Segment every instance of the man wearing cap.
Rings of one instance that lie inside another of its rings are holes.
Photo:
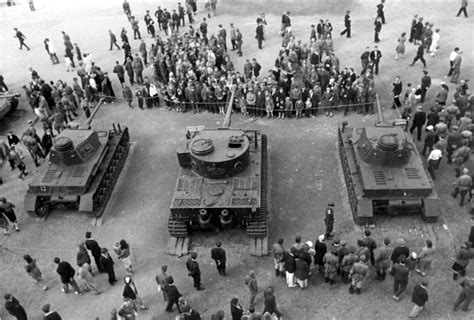
[[[197,261],[197,256],[198,256],[196,252],[191,252],[191,257],[187,260],[186,265],[188,272],[188,276],[192,277],[193,279],[195,289],[199,291],[204,290],[204,287],[201,286],[201,273],[198,262]]]
[[[428,300],[428,295],[427,290],[428,282],[425,278],[419,284],[415,285],[412,295],[412,301],[414,304],[414,306],[409,315],[409,318],[414,318],[418,317],[419,312],[423,309],[425,305]]]
[[[42,310],[44,313],[44,315],[43,320],[62,320],[61,316],[55,311],[51,311],[51,307],[50,304],[45,304],[44,306],[43,304]]]
[[[101,253],[101,249],[97,241],[92,238],[92,233],[90,232],[86,232],[85,237],[86,238],[85,242],[85,246],[91,253],[94,259],[99,272],[102,273],[103,271],[100,261]]]
[[[424,111],[423,110],[421,106],[417,106],[417,110],[414,115],[413,118],[412,125],[410,129],[410,134],[414,134],[413,133],[416,127],[417,130],[417,140],[421,142],[421,138],[422,128],[426,121],[426,112]]]
[[[394,281],[393,292],[394,292],[393,299],[400,300],[400,297],[405,290],[408,284],[409,274],[409,270],[406,264],[406,257],[401,255],[398,259],[398,263],[393,264],[390,274],[394,277]]]
[[[439,140],[438,134],[434,131],[434,127],[432,125],[428,125],[426,128],[427,134],[425,137],[424,141],[424,145],[423,149],[421,153],[424,156],[426,156],[426,150],[429,150],[430,153],[433,149],[433,147]]]
[[[15,213],[14,211],[15,205],[10,202],[8,202],[6,198],[2,197],[1,199],[0,197],[0,214],[2,214],[7,218],[9,222],[13,224],[17,232],[21,231],[20,230],[18,226],[17,218]],[[8,232],[5,228],[5,233],[8,234]]]
[[[114,262],[107,250],[106,248],[101,248],[101,255],[99,261],[102,271],[103,272],[108,274],[108,281],[110,285],[114,285],[117,281],[115,276],[114,267]]]
[[[359,261],[353,264],[353,265],[349,273],[350,275],[351,280],[351,284],[349,288],[349,293],[352,294],[354,293],[359,294],[361,293],[361,289],[363,285],[369,274],[369,268],[365,261],[366,261],[367,258],[363,255],[359,257]]]
[[[9,294],[5,294],[4,299],[5,297],[5,308],[8,312],[8,313],[14,317],[18,320],[27,320],[27,315],[25,310],[21,304],[19,302],[13,295]]]
[[[453,273],[453,279],[455,282],[458,278],[459,274],[461,274],[461,276],[465,276],[467,266],[468,266],[470,258],[471,258],[470,252],[471,246],[472,248],[472,243],[468,241],[461,245],[461,249],[460,250],[457,254],[456,259],[452,267]]]
[[[217,270],[220,275],[225,276],[226,276],[226,253],[224,249],[222,247],[222,242],[220,241],[216,241],[216,247],[212,248],[211,251],[211,259],[215,260]]]
[[[326,207],[325,217],[324,219],[326,231],[325,232],[325,239],[331,239],[332,237],[333,228],[334,222],[334,203],[329,203],[327,209]]]
[[[466,278],[459,284],[462,288],[462,290],[458,296],[454,304],[453,311],[456,311],[457,308],[462,302],[463,304],[462,310],[466,312],[470,310],[469,306],[471,301],[474,299],[474,278]]]
[[[361,240],[364,242],[365,246],[369,251],[369,255],[371,264],[374,266],[375,266],[375,262],[374,251],[377,247],[377,245],[374,239],[372,237],[371,239],[371,234],[370,230],[365,230],[364,233],[364,238]]]

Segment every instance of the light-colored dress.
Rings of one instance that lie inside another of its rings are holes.
[[[404,55],[405,53],[405,46],[406,38],[405,36],[398,38],[398,43],[396,47],[396,53]]]
[[[429,49],[430,52],[434,52],[438,50],[440,38],[440,34],[438,32],[434,32],[432,36],[432,41],[431,45]]]

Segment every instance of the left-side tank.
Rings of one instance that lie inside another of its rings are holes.
[[[111,194],[128,154],[129,148],[129,135],[128,128],[113,124],[113,129],[106,131],[99,131],[90,129],[90,123],[101,104],[99,104],[84,125],[76,129],[66,129],[53,139],[53,147],[50,152],[48,165],[40,169],[29,186],[24,201],[25,210],[32,216],[44,216],[57,205],[67,205],[84,212],[90,213],[97,217],[101,216],[104,208]]]

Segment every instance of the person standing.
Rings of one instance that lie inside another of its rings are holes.
[[[418,47],[416,55],[413,60],[410,66],[414,66],[415,62],[419,60],[423,63],[424,68],[426,68],[426,62],[424,58],[424,50],[425,48],[423,43],[420,43]]]
[[[408,41],[411,43],[414,41],[414,37],[416,29],[415,27],[417,22],[418,16],[419,15],[415,14],[412,20],[410,30],[410,36]]]
[[[117,281],[115,276],[114,267],[114,262],[107,249],[105,248],[101,248],[101,256],[99,260],[99,263],[103,272],[108,274],[108,281],[110,285],[114,285]]]
[[[428,300],[428,295],[427,291],[428,281],[424,279],[419,284],[415,285],[412,295],[412,301],[414,304],[413,308],[409,314],[409,318],[414,318],[418,317],[419,313],[423,309],[425,305]]]
[[[374,74],[377,75],[378,75],[379,71],[379,64],[380,60],[382,57],[381,51],[379,50],[377,45],[375,45],[373,50],[370,53],[370,61],[373,65]]]
[[[60,275],[60,278],[63,285],[62,291],[65,293],[69,293],[69,285],[71,285],[74,290],[76,295],[82,295],[81,291],[76,282],[74,279],[75,271],[69,263],[65,261],[61,261],[59,257],[55,257],[53,261],[57,266],[56,272]]]
[[[331,239],[332,237],[333,228],[334,222],[334,203],[329,203],[326,209],[325,214],[324,222],[325,224],[325,229],[326,229],[324,238],[327,239]]]
[[[459,51],[453,61],[453,63],[452,70],[453,68],[452,76],[450,82],[453,83],[457,84],[460,74],[460,69],[462,60],[461,53],[462,55],[462,51]]]
[[[264,291],[264,309],[262,313],[263,315],[267,312],[273,315],[274,313],[277,317],[277,320],[281,318],[282,314],[278,309],[276,303],[276,299],[274,295],[274,288],[275,287],[271,286]]]
[[[403,85],[401,81],[399,76],[397,76],[393,84],[392,83],[393,89],[392,88],[393,98],[393,103],[392,108],[395,109],[401,106],[402,104],[400,100],[400,96],[402,93],[403,89]]]
[[[124,279],[124,285],[125,283],[124,289],[122,295],[124,299],[129,299],[136,305],[140,306],[140,309],[144,310],[148,309],[148,307],[144,305],[144,304],[138,293],[138,291],[134,282],[130,276],[126,276]]]
[[[250,292],[249,307],[254,307],[255,305],[255,299],[258,292],[258,284],[257,280],[255,276],[255,273],[252,269],[245,278],[244,283],[248,288]]]
[[[93,290],[97,296],[98,295],[102,292],[98,290],[94,280],[94,277],[90,271],[91,266],[87,263],[82,264],[79,268],[78,274],[84,285],[84,290],[87,291]]]
[[[460,51],[460,48],[456,47],[455,47],[453,51],[450,53],[449,60],[450,67],[448,73],[446,77],[451,77],[453,73],[454,69],[453,67],[454,63],[454,61],[456,57]]]
[[[224,50],[227,51],[227,42],[226,37],[227,39],[227,33],[225,29],[223,28],[222,24],[219,24],[218,36],[222,39]]]
[[[142,60],[138,55],[138,53],[136,53],[132,63],[135,74],[136,80],[139,85],[142,85],[143,83],[143,73],[144,65]]]
[[[167,268],[169,268],[165,265],[161,267],[161,273],[155,276],[155,280],[157,284],[158,291],[161,291],[163,294],[164,301],[168,301],[168,296],[166,290],[166,286],[169,282],[172,277],[167,275]]]
[[[375,20],[374,23],[374,42],[376,43],[380,42],[379,35],[382,29],[382,21],[379,15]]]
[[[291,288],[296,287],[294,276],[296,269],[296,256],[295,258],[296,249],[295,247],[291,247],[289,251],[285,251],[284,254],[284,267],[286,275],[286,282],[288,287]]]
[[[384,12],[384,6],[383,4],[384,0],[383,0],[376,6],[377,8],[377,17],[379,17],[380,18],[382,23],[385,24],[386,24],[386,22]]]
[[[15,205],[10,202],[8,202],[6,198],[2,197],[0,199],[0,214],[3,214],[8,220],[15,228],[18,233],[20,230],[18,226],[18,223],[16,215],[14,210],[15,206]],[[5,233],[8,234],[8,232]]]
[[[421,138],[422,128],[426,121],[426,112],[422,110],[422,106],[417,106],[417,110],[413,116],[412,125],[410,129],[410,134],[414,134],[413,133],[416,127],[417,130],[417,140],[421,142]]]
[[[351,282],[349,289],[349,293],[352,294],[354,293],[359,294],[361,293],[361,289],[363,285],[366,278],[368,277],[369,273],[369,268],[366,262],[367,258],[365,255],[361,255],[358,262],[354,263],[349,273],[350,274]]]
[[[238,47],[236,41],[236,30],[233,24],[234,23],[230,23],[230,35],[232,47],[231,51],[235,51]]]
[[[34,259],[29,255],[24,255],[23,257],[27,264],[25,266],[25,271],[26,271],[28,275],[32,277],[35,283],[42,285],[44,291],[48,290],[48,287],[44,281],[42,277],[42,274],[40,270],[37,266],[36,264],[36,260]]]
[[[469,174],[469,170],[466,168],[463,169],[463,174],[459,176],[456,180],[454,184],[454,190],[452,193],[453,198],[456,198],[459,193],[460,195],[460,206],[463,207],[465,198],[472,186],[472,178]]]
[[[427,70],[423,70],[423,74],[424,74],[421,80],[421,98],[420,102],[423,103],[425,102],[425,99],[427,91],[431,85],[431,78]]]
[[[166,285],[164,287],[163,294],[167,299],[164,300],[168,302],[165,311],[170,312],[172,312],[173,304],[174,306],[174,303],[179,311],[179,306],[178,302],[180,297],[182,297],[182,295],[177,288],[174,283],[174,279],[170,276],[171,277],[168,277],[166,281]]]
[[[239,56],[242,56],[242,50],[243,38],[241,33],[239,29],[236,29],[236,36],[235,40],[237,45],[237,52]]]
[[[16,319],[19,320],[28,320],[27,315],[25,310],[21,304],[19,302],[13,295],[9,294],[5,294],[4,299],[5,297],[5,302],[4,307],[5,305],[5,310]]]
[[[124,86],[123,85],[125,81],[125,70],[123,66],[118,62],[120,61],[116,61],[116,65],[114,66],[113,73],[117,74],[117,76],[122,86]]]
[[[204,39],[207,38],[208,26],[207,22],[205,17],[203,17],[203,20],[200,25],[200,29],[202,36]]]
[[[461,276],[465,276],[466,272],[466,269],[469,263],[470,257],[471,259],[470,250],[472,246],[472,242],[466,241],[461,246],[460,251],[456,254],[456,259],[452,267],[453,273],[453,279],[455,282],[458,278],[459,274],[461,274]]]
[[[395,263],[392,267],[391,272],[390,272],[394,279],[393,293],[394,291],[393,299],[399,301],[402,294],[405,290],[408,284],[409,274],[409,269],[405,264],[407,259],[403,256],[398,257],[398,263]]]
[[[372,237],[371,239],[371,234],[370,230],[365,230],[364,233],[364,237],[362,240],[364,244],[364,247],[368,249],[369,253],[369,258],[372,265],[375,266],[375,260],[374,251],[377,247],[377,245],[374,239]]]
[[[241,305],[239,303],[239,299],[235,297],[231,299],[230,304],[230,310],[232,318],[232,320],[241,320],[243,315],[243,309]]]
[[[457,17],[459,17],[461,13],[463,13],[465,18],[469,17],[468,16],[467,12],[468,0],[461,0],[461,5],[459,10],[456,16]]]
[[[215,260],[217,270],[220,275],[225,276],[226,276],[226,253],[224,249],[222,247],[222,242],[220,241],[216,241],[216,247],[212,248],[211,251],[211,259]]]
[[[258,48],[261,49],[262,49],[262,43],[265,39],[264,38],[264,30],[263,25],[262,23],[258,23],[258,25],[256,29],[256,34],[255,38],[257,39],[258,44]]]
[[[27,48],[28,51],[30,51],[30,49],[25,43],[26,36],[19,30],[16,28],[14,28],[15,33],[14,37],[19,39],[20,46],[19,48],[21,51],[23,46]]]
[[[403,32],[398,40],[398,43],[396,47],[396,51],[395,60],[398,60],[399,56],[404,57],[405,55],[405,50],[406,34],[407,33]]]
[[[283,238],[281,238],[277,240],[277,241],[272,247],[272,252],[274,256],[274,262],[275,276],[284,276],[285,252],[283,245],[283,241],[284,242]]]
[[[93,257],[99,272],[102,273],[103,271],[102,267],[100,263],[101,251],[101,249],[97,241],[92,238],[92,233],[88,231],[85,235],[86,240],[85,241],[85,248],[89,250],[91,253]]]
[[[339,260],[337,254],[337,247],[333,246],[330,251],[325,254],[323,258],[324,266],[324,270],[325,282],[329,282],[332,286],[335,282],[335,278],[339,269]]]
[[[360,58],[361,62],[362,69],[361,74],[361,75],[365,74],[366,71],[369,64],[370,56],[370,54],[371,52],[369,47],[366,47],[366,49],[362,54]]]
[[[119,45],[117,43],[117,39],[114,33],[113,34],[111,30],[109,30],[110,44],[110,49],[108,50],[112,51],[114,44],[117,48],[117,50],[120,50],[121,49]]]
[[[474,278],[466,278],[461,281],[460,285],[462,289],[457,298],[454,304],[453,311],[456,311],[460,304],[463,304],[462,310],[466,312],[470,310],[469,306],[471,302],[474,298]]]
[[[345,33],[347,38],[351,38],[351,22],[350,11],[347,11],[345,16],[344,18],[344,22],[345,28],[340,34],[342,37]]]
[[[141,39],[141,35],[139,29],[138,21],[133,15],[130,20],[131,25],[134,33],[134,39],[137,40],[137,37],[140,41]]]
[[[186,265],[188,272],[188,276],[192,277],[193,278],[194,288],[199,291],[204,290],[205,288],[201,286],[201,273],[197,259],[196,261],[198,254],[195,252],[191,252],[191,257],[187,260]]]

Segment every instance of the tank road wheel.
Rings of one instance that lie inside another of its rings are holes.
[[[39,217],[44,217],[48,215],[52,209],[50,204],[46,203],[39,203],[36,209],[35,210],[35,214]]]

